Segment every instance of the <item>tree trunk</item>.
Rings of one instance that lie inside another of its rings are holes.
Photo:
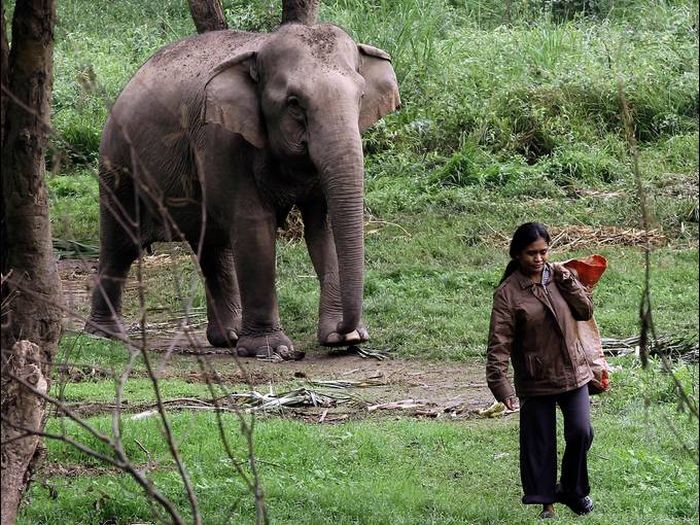
[[[5,119],[7,103],[7,95],[4,88],[9,85],[9,47],[6,32],[6,27],[4,6],[4,2],[0,0],[1,19],[0,34],[0,63],[1,67],[0,72],[0,143],[4,148],[5,140]],[[0,226],[0,268],[3,276],[7,267],[7,259],[5,247],[6,231],[5,206],[3,202],[2,210],[0,210],[1,219]],[[2,325],[5,321],[3,311],[2,318]]]
[[[13,484],[18,495],[6,505],[3,491],[2,524],[14,524],[19,499],[24,491],[30,463],[37,451],[37,440],[23,439],[6,444],[4,437],[11,429],[11,423],[17,416],[15,407],[30,407],[37,412],[28,420],[37,421],[41,431],[43,407],[30,392],[11,380],[8,374],[14,365],[24,359],[19,353],[27,344],[14,344],[21,340],[38,346],[38,371],[31,377],[48,377],[61,333],[61,288],[53,252],[48,210],[48,197],[44,181],[44,158],[49,128],[55,10],[54,0],[17,0],[13,17],[12,41],[7,68],[3,67],[3,97],[2,161],[3,236],[2,240],[2,336],[0,340],[2,357],[2,484],[4,490],[6,481]],[[5,461],[12,443],[16,454],[25,455],[22,460]]]
[[[16,377],[30,384],[40,392],[47,394],[48,383],[38,364],[41,358],[40,348],[35,344],[28,341],[20,341],[13,346],[10,359],[3,363],[4,368],[2,376],[2,414],[3,418],[1,431],[2,447],[2,478],[0,487],[2,491],[1,516],[3,524],[11,524],[15,522],[20,501],[27,483],[30,462],[40,442],[40,438],[30,432],[42,431],[45,404],[41,398],[9,377]]]
[[[8,41],[6,33],[5,13],[4,8],[4,2],[0,3],[1,17],[0,38],[0,63],[1,67],[0,72],[0,84],[3,86],[7,86],[9,77],[9,50]],[[0,90],[0,131],[2,134],[2,144],[4,144],[4,132],[5,120],[6,102],[7,98],[4,90]]]
[[[283,0],[283,5],[282,24],[289,23],[299,23],[307,25],[314,25],[317,20],[318,11],[320,0]]]
[[[206,32],[227,29],[228,26],[224,16],[220,0],[189,0],[190,11],[197,30],[200,34]]]

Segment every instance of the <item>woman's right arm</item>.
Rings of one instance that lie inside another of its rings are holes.
[[[579,281],[575,273],[570,270],[560,263],[552,263],[552,266],[557,287],[567,303],[572,314],[575,320],[580,321],[586,321],[592,318],[593,314],[593,305],[591,299],[591,295]]]
[[[508,365],[511,354],[515,329],[513,311],[504,293],[503,288],[499,288],[494,294],[493,306],[491,316],[487,355],[486,374],[487,384],[497,401],[503,402],[508,399],[515,396],[515,392],[507,376]]]

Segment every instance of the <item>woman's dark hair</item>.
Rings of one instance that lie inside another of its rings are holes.
[[[541,238],[549,245],[551,238],[545,226],[540,223],[532,222],[528,222],[519,226],[514,233],[510,244],[509,253],[511,260],[508,264],[501,279],[500,284],[518,269],[519,263],[516,257],[529,245]]]

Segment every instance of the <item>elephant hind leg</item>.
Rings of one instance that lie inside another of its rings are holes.
[[[130,267],[139,254],[138,248],[131,243],[127,243],[119,250],[102,250],[99,261],[98,270],[92,295],[91,312],[85,326],[85,331],[94,335],[111,338],[126,338],[126,333],[121,320],[122,292]]]
[[[216,347],[234,347],[238,340],[241,329],[242,320],[240,296],[236,277],[232,251],[230,247],[205,242],[199,260],[200,265],[205,281],[205,290],[207,301],[207,307],[208,325],[206,334],[210,344]],[[196,251],[195,242],[191,244]]]

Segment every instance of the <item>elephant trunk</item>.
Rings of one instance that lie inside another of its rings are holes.
[[[364,164],[361,139],[356,114],[342,116],[335,114],[331,120],[326,116],[323,121],[333,123],[332,129],[317,129],[318,136],[309,138],[309,152],[319,171],[323,190],[327,201],[338,261],[338,268],[343,319],[337,328],[339,333],[348,333],[358,328],[362,313],[364,250],[363,196],[364,176]]]

